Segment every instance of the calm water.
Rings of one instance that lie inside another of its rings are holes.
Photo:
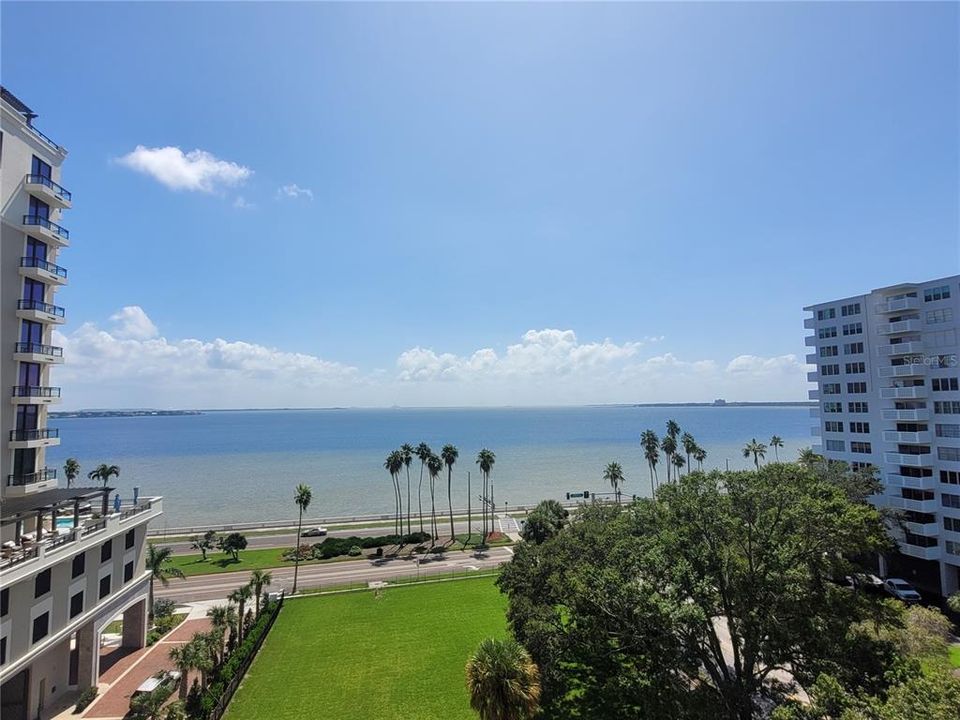
[[[587,407],[579,408],[259,411],[214,412],[196,416],[60,419],[54,424],[61,429],[62,445],[48,451],[48,466],[61,468],[65,457],[77,457],[85,473],[103,461],[121,466],[121,477],[114,483],[125,500],[137,484],[144,495],[164,495],[166,527],[230,522],[275,520],[294,516],[293,489],[301,481],[312,486],[315,497],[307,515],[319,517],[393,512],[392,483],[382,464],[387,453],[404,442],[430,444],[436,453],[448,441],[460,449],[460,461],[454,468],[454,507],[466,507],[466,472],[479,477],[473,460],[481,447],[490,447],[498,457],[492,474],[498,503],[523,504],[577,490],[607,491],[601,478],[607,461],[620,461],[627,478],[625,493],[649,495],[649,476],[637,440],[642,429],[653,428],[661,435],[667,418],[673,418],[709,452],[705,467],[748,467],[739,449],[754,436],[765,442],[775,433],[784,439],[783,457],[795,458],[798,449],[811,444],[808,408],[665,408]],[[414,489],[419,472],[419,460],[411,466]]]

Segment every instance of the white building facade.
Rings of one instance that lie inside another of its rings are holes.
[[[147,523],[162,513],[160,498],[110,499],[112,488],[64,487],[57,469],[46,466],[46,449],[60,442],[59,431],[48,424],[48,408],[60,400],[60,389],[51,383],[51,371],[64,360],[62,349],[53,343],[53,329],[64,322],[65,310],[56,304],[56,290],[67,282],[68,271],[60,265],[60,253],[71,244],[62,215],[72,204],[72,194],[59,183],[66,151],[34,127],[35,112],[8,90],[0,88],[0,194],[3,230],[0,234],[0,385],[8,399],[0,404],[0,544],[0,717],[7,720],[47,717],[58,703],[99,681],[101,657],[106,656],[99,639],[110,620],[123,616],[122,640],[118,649],[143,646],[146,638],[149,574],[144,570]]]
[[[904,527],[893,529],[901,553],[885,559],[888,574],[905,577],[923,588],[947,595],[960,589],[960,369],[958,339],[960,332],[960,275],[919,283],[906,283],[804,308],[813,315],[805,320],[805,327],[815,333],[806,339],[808,363],[817,367],[807,378],[818,385],[809,395],[820,404],[811,411],[815,419],[814,433],[822,439],[813,449],[830,459],[877,467],[884,491],[873,502],[903,512]]]

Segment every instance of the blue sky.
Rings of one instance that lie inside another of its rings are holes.
[[[75,240],[62,257],[72,283],[57,296],[69,311],[63,339],[75,360],[62,371],[62,384],[75,405],[221,406],[559,403],[731,399],[804,399],[802,306],[896,282],[956,273],[960,264],[958,5],[938,4],[338,4],[5,3],[2,30],[3,83],[40,113],[38,127],[70,149],[63,181],[76,198],[64,221]],[[41,53],[31,28],[47,24],[53,12],[59,30]],[[204,154],[165,157],[158,147]]]

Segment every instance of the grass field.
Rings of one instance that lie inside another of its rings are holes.
[[[345,720],[443,720],[474,719],[464,682],[464,665],[482,638],[506,634],[505,601],[489,577],[440,583],[387,588],[379,600],[370,591],[287,601],[276,624],[230,705],[226,720],[289,720],[311,717]]]
[[[960,668],[960,645],[956,644],[952,644],[949,649],[949,657],[952,667],[956,668]]]

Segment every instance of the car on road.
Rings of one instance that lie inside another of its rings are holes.
[[[304,537],[310,537],[327,536],[327,528],[320,526],[316,527],[313,527],[303,531],[301,535]]]
[[[175,688],[181,677],[181,672],[168,670],[166,671],[161,671],[147,679],[132,693],[131,699],[135,698],[141,695],[149,694],[162,685],[170,682]]]
[[[884,581],[883,587],[885,591],[894,597],[902,601],[910,604],[919,602],[921,597],[914,587],[904,580],[899,578],[889,578]]]

